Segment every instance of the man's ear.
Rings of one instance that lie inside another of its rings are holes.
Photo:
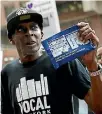
[[[41,30],[41,40],[43,38],[44,34]]]
[[[9,42],[13,45],[15,45],[15,41],[11,38],[10,40],[9,38]]]

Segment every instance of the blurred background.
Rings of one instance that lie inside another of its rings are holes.
[[[56,7],[57,12],[59,21],[60,30],[63,30],[69,27],[78,22],[83,21],[89,22],[91,26],[95,31],[100,40],[100,47],[102,44],[102,1],[55,1]],[[1,47],[3,51],[3,66],[14,59],[17,58],[18,55],[17,54],[14,46],[10,44],[7,37],[6,22],[6,18],[8,14],[16,8],[23,7],[21,6],[25,7],[27,2],[30,2],[28,1],[19,1],[17,0],[16,2],[14,1],[3,1],[5,0],[1,1]],[[45,27],[46,29],[46,26]]]
[[[102,46],[102,1],[55,1],[57,16],[58,14],[58,21],[60,29],[61,30],[63,30],[81,21],[89,22],[91,26],[95,31],[100,40],[100,44],[99,47]],[[8,63],[18,57],[15,47],[9,43],[9,41],[7,37],[7,31],[6,27],[7,21],[6,23],[6,18],[9,13],[15,9],[24,6],[22,7],[26,7],[27,3],[32,1],[28,0],[26,1],[22,0],[24,1],[15,0],[17,1],[7,1],[1,0],[1,48],[3,52],[2,64],[2,68],[3,67]],[[46,21],[46,17],[45,19],[45,23],[44,28],[46,29],[50,22],[49,17]],[[86,109],[82,107],[81,110],[85,110]],[[87,114],[83,112],[79,114]],[[33,0],[33,4],[34,2],[36,0]],[[89,113],[92,114],[92,112]],[[77,112],[76,114],[78,114]],[[50,16],[51,18],[51,15]]]

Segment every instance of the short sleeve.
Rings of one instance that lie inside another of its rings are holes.
[[[70,68],[71,76],[71,88],[72,94],[73,94],[79,98],[81,99],[85,99],[84,98],[88,91],[91,87],[91,84],[90,77],[87,70],[86,69],[81,63],[78,59],[75,59],[75,60],[71,62],[69,68],[70,66],[69,70]]]
[[[7,78],[4,72],[1,72],[1,113],[4,114],[8,114],[6,113],[11,114],[13,114],[13,110],[11,104],[10,98],[8,90],[7,82]]]

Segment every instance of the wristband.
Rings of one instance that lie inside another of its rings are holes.
[[[101,74],[102,74],[102,65],[100,64],[98,64],[98,70],[93,72],[90,72],[90,76],[97,76]]]

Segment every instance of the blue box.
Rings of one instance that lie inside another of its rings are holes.
[[[76,25],[75,25],[71,27],[54,35],[43,41],[42,40],[42,44],[47,53],[48,54],[55,69],[59,68],[60,66],[81,56],[92,50],[96,49],[95,48],[94,44],[90,41],[88,41],[85,43],[84,43],[78,39],[78,33],[79,27]]]

